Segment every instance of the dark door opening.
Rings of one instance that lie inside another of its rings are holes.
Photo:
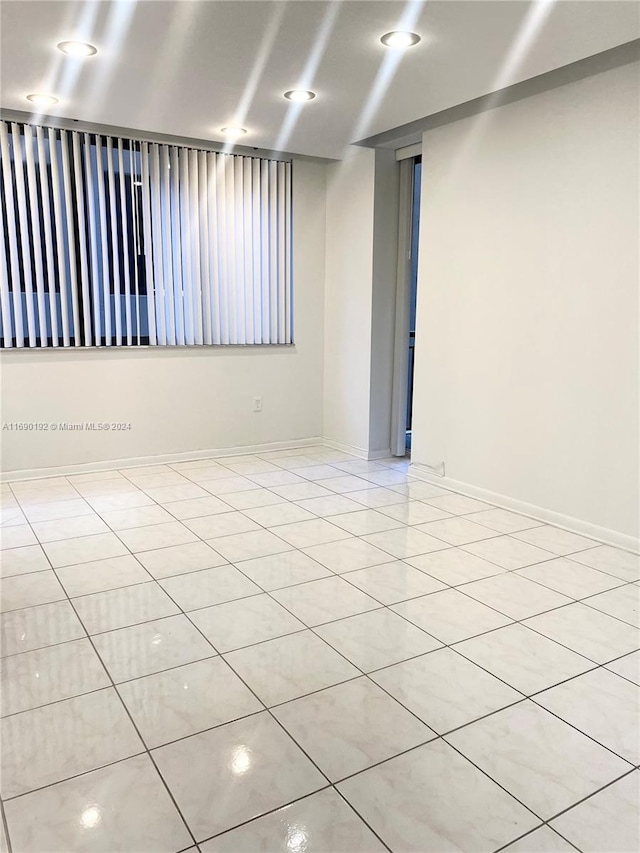
[[[412,438],[412,409],[414,378],[414,365],[416,322],[419,230],[421,183],[421,157],[417,156],[414,162],[412,210],[411,250],[410,315],[408,351],[406,433],[406,450],[410,454]]]

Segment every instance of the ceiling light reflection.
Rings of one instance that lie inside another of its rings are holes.
[[[233,749],[230,766],[232,771],[235,775],[243,775],[251,769],[253,762],[252,751],[246,746],[242,744]]]
[[[65,41],[58,43],[57,48],[63,53],[69,56],[77,58],[82,58],[94,55],[97,53],[97,48],[89,43],[77,41]]]

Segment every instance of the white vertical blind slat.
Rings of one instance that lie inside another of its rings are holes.
[[[54,347],[58,347],[58,319],[56,285],[56,273],[53,243],[49,172],[47,168],[47,151],[43,127],[37,126],[36,131],[40,184],[45,241],[49,318],[52,343]]]
[[[170,190],[171,202],[170,218],[166,224],[166,232],[172,243],[172,256],[174,291],[174,309],[176,332],[176,341],[178,345],[185,345],[185,329],[183,283],[182,246],[181,210],[180,199],[180,166],[178,158],[178,149],[173,145],[169,150],[168,157],[169,161],[167,167],[171,174]]]
[[[38,316],[37,314],[37,322],[38,335],[41,347],[48,347],[48,330],[44,284],[44,267],[42,251],[43,244],[40,227],[40,206],[38,196],[38,184],[35,165],[33,131],[30,125],[26,125],[24,129],[24,139],[27,176],[27,186],[32,238],[32,256],[34,260]]]
[[[139,285],[139,261],[141,250],[139,236],[141,213],[139,205],[138,178],[138,162],[140,158],[139,144],[132,140],[130,152],[131,184],[131,199],[134,235],[134,286],[135,326],[137,345],[141,344],[140,292]]]
[[[118,231],[118,220],[113,157],[113,141],[111,137],[107,137],[107,164],[109,207],[109,216],[111,228],[111,263],[113,274],[115,337],[117,346],[122,345],[121,293],[120,278],[120,243]]]
[[[87,252],[87,241],[85,217],[85,196],[82,169],[82,157],[79,133],[72,131],[70,136],[74,154],[74,181],[78,222],[78,232],[80,252],[79,263],[82,291],[84,342],[86,347],[94,345],[94,336],[98,332],[91,326],[91,310],[89,268]],[[70,274],[70,286],[72,306],[72,332],[74,339],[74,344],[77,348],[82,345],[81,336],[80,311],[76,261],[75,241],[72,224],[73,220],[73,204],[71,176],[71,166],[69,156],[69,139],[66,131],[61,130],[61,144],[65,199],[66,227]],[[64,312],[68,310],[68,304],[65,295]]]
[[[104,181],[104,166],[102,140],[100,135],[95,136],[95,148],[96,180],[98,195],[98,218],[100,225],[100,247],[102,278],[99,284],[103,298],[105,341],[106,346],[112,346],[111,299],[111,284],[107,229],[106,197]]]
[[[144,235],[145,257],[146,291],[149,340],[151,344],[157,344],[157,339],[155,311],[154,274],[152,248],[151,217],[150,188],[149,161],[149,143],[143,142],[140,149],[142,180],[142,218]]]
[[[20,130],[17,124],[12,123],[12,133],[16,190],[18,205],[18,217],[20,233],[20,242],[23,260],[31,257],[30,248],[27,205],[25,188],[22,145]],[[37,331],[33,300],[32,270],[31,264],[23,262],[22,266],[25,288],[25,298],[29,344],[32,347],[36,346]]]
[[[245,249],[244,240],[244,175],[242,157],[233,157],[234,171],[235,199],[235,215],[234,219],[236,284],[236,300],[238,308],[237,333],[237,344],[247,344],[246,313],[246,300],[244,260]]]
[[[94,168],[91,153],[91,142],[89,134],[84,133],[84,147],[86,182],[88,219],[89,223],[89,242],[91,262],[91,278],[93,302],[93,328],[96,346],[101,346],[102,332],[101,307],[101,296],[99,287],[100,275],[98,256],[99,237],[98,232],[99,223],[97,217],[96,190],[94,180]]]
[[[150,179],[151,219],[152,245],[149,254],[153,253],[153,262],[155,293],[156,327],[159,345],[167,345],[167,331],[165,315],[164,269],[162,223],[160,192],[161,188],[160,175],[160,165],[159,146],[155,143],[150,146]]]
[[[198,154],[198,178],[199,212],[200,246],[200,267],[202,294],[202,310],[203,342],[208,345],[212,344],[211,296],[212,292],[210,266],[210,244],[208,192],[207,173],[207,153],[201,150]]]
[[[122,232],[122,245],[125,297],[124,304],[126,344],[132,345],[131,302],[131,277],[129,251],[129,234],[127,208],[126,179],[125,173],[123,141],[120,137],[117,141],[119,192]],[[131,177],[133,181],[133,171],[131,167]]]
[[[221,340],[220,321],[220,292],[218,218],[217,203],[217,193],[219,158],[217,154],[210,152],[207,156],[207,181],[208,203],[209,242],[210,306],[211,317],[212,344],[220,344]]]
[[[178,152],[179,168],[179,180],[180,192],[181,220],[182,280],[185,332],[185,345],[194,345],[194,326],[193,281],[191,247],[191,208],[189,194],[189,174],[188,151],[182,147]]]
[[[286,215],[285,206],[285,192],[286,180],[284,163],[277,163],[277,219],[276,230],[277,252],[278,257],[276,285],[278,312],[278,332],[277,343],[286,343],[286,312],[285,289],[285,219]]]
[[[9,248],[9,267],[10,277],[7,282],[11,284],[13,306],[14,328],[16,347],[24,347],[23,319],[20,268],[16,222],[16,216],[13,191],[15,180],[10,152],[8,126],[5,122],[0,122],[0,150],[2,157],[3,184],[5,199]]]
[[[293,259],[292,238],[292,163],[285,163],[285,219],[283,226],[285,244],[284,265],[284,276],[285,330],[285,338],[284,343],[289,344],[293,342],[293,319],[292,288],[291,284]]]
[[[188,153],[189,163],[189,186],[190,204],[192,276],[194,319],[194,344],[203,345],[202,291],[200,231],[199,186],[199,171],[198,152],[190,149]]]
[[[159,162],[161,200],[161,208],[162,214],[159,224],[161,230],[164,272],[165,304],[165,316],[166,336],[169,344],[175,345],[176,341],[175,299],[174,291],[173,250],[171,236],[171,197],[169,149],[164,145],[160,147]]]
[[[9,275],[7,263],[7,252],[3,240],[0,262],[0,307],[2,319],[3,348],[13,348],[13,338],[11,318],[11,306],[9,290]],[[3,205],[0,204],[0,234],[4,234],[4,216]]]

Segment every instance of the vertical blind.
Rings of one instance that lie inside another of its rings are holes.
[[[280,344],[292,343],[291,218],[291,163],[72,131],[0,121],[0,219],[2,254],[0,261],[0,304],[2,347],[70,347],[157,345]]]

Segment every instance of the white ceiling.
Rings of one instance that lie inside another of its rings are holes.
[[[268,0],[74,0],[2,0],[0,103],[6,109],[29,110],[25,96],[35,91],[57,95],[61,102],[49,111],[51,115],[194,138],[220,140],[219,127],[237,122],[250,129],[241,144],[331,158],[341,158],[348,144],[640,37],[640,7],[636,2],[561,0],[533,3],[516,0],[412,0],[352,0],[272,2]],[[410,28],[422,34],[422,43],[398,55],[380,44],[379,36],[393,28]],[[98,46],[98,55],[78,62],[56,51],[58,41],[82,39]],[[283,100],[282,92],[299,86],[315,90],[318,98],[302,107]]]

